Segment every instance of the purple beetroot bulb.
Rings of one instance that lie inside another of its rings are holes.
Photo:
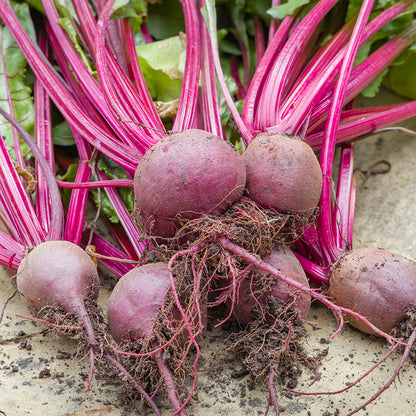
[[[416,309],[416,263],[406,257],[385,250],[373,248],[361,248],[352,251],[343,256],[333,269],[330,280],[329,293],[335,303],[343,307],[348,308],[365,317],[381,331],[389,333],[403,321],[406,316],[405,312],[407,308]],[[372,330],[360,320],[350,315],[346,315],[346,320],[353,326],[364,332],[373,334]]]
[[[309,283],[305,273],[300,263],[290,249],[285,246],[280,246],[272,251],[271,253],[264,261],[272,266],[288,275],[296,281],[309,288]],[[311,301],[310,295],[299,291],[281,280],[277,278],[270,292],[263,295],[261,299],[257,299],[261,302],[270,296],[285,302],[289,300],[291,296],[296,296],[295,307],[299,313],[298,317],[302,320],[306,319],[309,312]],[[257,303],[250,292],[250,281],[246,279],[240,286],[239,298],[234,307],[234,314],[241,325],[246,326],[253,318],[251,310]],[[262,273],[256,278],[261,279]]]
[[[117,342],[125,340],[135,341],[152,335],[154,321],[156,316],[163,304],[164,297],[166,293],[171,285],[167,263],[159,262],[157,263],[150,263],[133,269],[123,276],[118,282],[113,290],[108,303],[108,321],[110,330],[113,337]]]
[[[78,312],[87,298],[97,299],[100,282],[96,267],[88,254],[80,247],[68,241],[45,241],[29,251],[20,264],[16,276],[17,288],[24,296],[30,305],[39,310],[47,306],[64,308],[68,312]]]
[[[164,238],[169,238],[175,235],[177,228],[175,217],[180,216],[187,219],[196,218],[204,214],[222,213],[242,196],[245,187],[246,177],[245,165],[241,157],[232,146],[218,136],[202,130],[192,129],[173,134],[161,140],[147,151],[138,165],[134,180],[135,208],[136,217],[141,228],[146,234]]]
[[[248,146],[242,156],[246,164],[247,182],[246,186],[249,197],[265,208],[272,208],[283,214],[302,213],[308,217],[312,215],[318,204],[322,187],[322,172],[318,161],[311,147],[304,141],[300,139],[273,133],[261,133]]]

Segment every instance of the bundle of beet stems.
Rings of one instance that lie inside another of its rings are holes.
[[[68,240],[79,246],[88,189],[104,187],[123,228],[114,233],[119,249],[97,235],[88,238],[105,265],[121,278],[109,300],[107,319],[113,341],[105,343],[97,341],[80,302],[66,305],[48,297],[37,309],[57,307],[74,314],[87,335],[91,364],[96,353],[124,372],[157,413],[157,409],[150,397],[163,388],[176,414],[183,415],[196,387],[200,339],[206,326],[207,310],[223,304],[227,310],[218,325],[233,317],[240,323],[243,332],[236,334],[232,348],[240,354],[253,377],[265,379],[269,392],[269,404],[280,414],[275,384],[284,382],[289,361],[308,362],[299,343],[306,334],[301,322],[306,319],[311,299],[320,301],[335,313],[341,331],[345,316],[361,328],[387,339],[394,350],[404,345],[403,362],[416,335],[410,325],[398,327],[406,316],[412,317],[413,263],[393,254],[371,250],[351,252],[355,194],[353,139],[416,114],[416,103],[354,109],[353,99],[415,40],[414,24],[382,45],[360,64],[353,67],[358,48],[391,21],[406,12],[412,1],[398,2],[369,20],[374,1],[364,1],[359,14],[340,28],[324,46],[315,48],[320,23],[337,1],[321,0],[301,19],[294,14],[271,26],[267,49],[258,51],[258,65],[245,93],[243,110],[240,116],[226,85],[219,56],[214,2],[182,1],[186,30],[186,64],[178,109],[171,130],[167,131],[153,103],[138,62],[132,30],[127,19],[112,20],[116,2],[96,3],[97,19],[86,0],[74,1],[77,32],[95,67],[97,78],[93,76],[59,23],[60,16],[52,0],[42,0],[48,42],[60,73],[30,39],[7,2],[0,2],[0,17],[17,41],[35,75],[73,131],[80,161],[74,184],[59,184],[74,189],[67,212],[65,232],[55,225],[30,241],[22,240],[32,225],[29,220],[15,232],[14,218],[25,214],[2,214],[15,237],[14,253],[6,254],[10,238],[4,234],[4,263],[14,268],[26,265],[22,252],[46,240]],[[399,302],[391,284],[381,290],[387,311],[377,310],[375,318],[370,314],[369,301],[359,308],[359,300],[343,299],[342,290],[361,294],[356,269],[369,271],[359,279],[375,286],[373,274],[380,275],[380,263],[389,280],[409,275],[409,288],[400,290],[409,297]],[[228,142],[220,118],[217,81],[241,135],[244,151],[240,155]],[[92,151],[95,158],[108,157],[125,170],[127,180],[110,180],[104,172],[92,167],[98,180],[90,181]],[[123,186],[132,187],[135,199],[135,220],[131,217],[115,188]],[[335,202],[331,194],[335,146],[342,144]],[[82,295],[94,299],[98,277],[93,275]],[[382,326],[386,316],[394,316],[391,326]],[[63,221],[62,215],[51,215],[54,221]],[[264,340],[263,349],[255,347],[259,339]],[[396,378],[400,368],[377,396]],[[127,261],[140,259],[139,268]],[[7,199],[3,204],[5,212],[11,209]],[[29,284],[42,290],[43,282]],[[192,380],[190,389],[186,387],[189,376]]]
[[[17,290],[29,307],[33,317],[19,315],[19,317],[46,324],[60,334],[77,339],[79,343],[78,353],[82,359],[89,358],[90,369],[85,391],[89,390],[94,373],[106,371],[107,366],[113,374],[119,374],[129,382],[159,415],[159,410],[151,398],[137,381],[119,362],[108,344],[106,331],[101,312],[96,303],[100,284],[96,262],[80,247],[86,204],[86,192],[81,190],[73,192],[64,223],[64,211],[55,174],[55,161],[52,142],[51,103],[42,85],[35,80],[35,142],[12,115],[0,108],[0,113],[14,128],[14,145],[9,149],[4,140],[0,140],[0,165],[1,173],[0,192],[1,196],[0,213],[7,232],[0,231],[0,263],[12,271]],[[33,155],[28,161],[22,153],[18,133]],[[91,150],[79,139],[79,151],[91,154]],[[39,41],[41,47],[47,48],[46,39],[42,34]],[[74,138],[80,137],[74,132]],[[5,82],[5,89],[10,88]]]

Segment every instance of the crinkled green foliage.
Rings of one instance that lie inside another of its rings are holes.
[[[389,70],[386,76],[383,81],[383,85],[388,88],[400,95],[409,99],[416,100],[416,51],[413,53],[407,53],[405,61],[400,65],[392,66]]]
[[[52,131],[53,141],[54,145],[65,146],[71,146],[75,144],[75,141],[71,130],[67,122],[62,122],[53,126]]]
[[[26,3],[32,8],[38,10],[38,11],[43,13],[44,11],[43,5],[41,0],[23,0],[22,2]]]
[[[185,27],[184,18],[181,6],[179,0],[162,0],[164,1],[153,4],[148,4],[148,13],[147,28],[154,39],[159,40],[169,38],[178,35],[179,32],[185,32]]]
[[[12,101],[14,118],[32,135],[34,130],[34,106],[31,94],[31,86],[26,84],[26,78],[27,64],[23,55],[13,37],[6,27],[0,26],[0,33],[1,60],[0,65],[0,104],[6,111],[10,112],[9,99]],[[23,3],[22,4],[14,5],[17,15],[32,39],[35,39],[35,32],[27,4]],[[10,124],[2,120],[0,122],[0,133],[9,145],[13,145],[13,130]],[[22,142],[22,151],[24,155],[29,148]]]
[[[78,55],[92,76],[96,76],[96,71],[87,53],[81,43],[80,43],[77,31],[74,25],[74,22],[71,17],[64,17],[59,20],[59,25],[63,28],[72,44],[77,52]],[[66,8],[61,10],[67,10]]]
[[[416,5],[413,5],[410,10],[402,14],[397,18],[387,24],[359,49],[355,63],[357,65],[362,62],[375,50],[394,36],[400,34],[404,30],[411,25],[414,19],[414,12]],[[396,83],[390,81],[384,80],[387,74],[400,74],[400,77],[409,76],[416,71],[409,68],[409,70],[399,71],[393,71],[385,70],[368,86],[361,92],[361,95],[371,98],[375,96],[382,85],[387,86],[398,93],[402,95],[412,83],[402,79]],[[362,5],[362,0],[349,0],[346,21],[356,15]],[[399,1],[400,0],[379,0],[375,5],[376,12],[372,13],[370,19],[376,17],[384,9]],[[406,62],[409,55],[408,50],[393,61],[390,67],[395,67]],[[402,89],[399,86],[403,80],[406,87]],[[401,93],[398,92],[397,88],[403,92]]]
[[[367,86],[361,93],[364,97],[372,98],[373,97],[379,92],[384,77],[388,71],[388,69],[385,69],[382,73]]]
[[[221,93],[219,96],[219,110],[221,117],[221,124],[226,125],[229,121],[231,117],[231,113],[225,99]],[[228,89],[231,95],[235,95],[238,91],[238,87],[234,79],[228,74],[224,74],[225,81]],[[239,103],[240,106],[239,111],[241,115],[243,102],[237,102],[236,101],[236,105]],[[220,86],[218,85],[216,90],[220,91]]]
[[[276,19],[282,19],[287,16],[289,15],[291,16],[297,13],[298,10],[305,5],[309,3],[309,0],[289,0],[289,1],[278,6],[273,7],[267,10],[267,13],[271,16]]]
[[[235,147],[238,152],[242,153],[244,144],[241,135],[237,129],[232,117],[228,107],[221,112],[221,121],[224,128],[227,140]],[[243,110],[244,100],[239,100],[235,102],[236,107],[240,114]]]
[[[369,55],[371,50],[372,44],[371,40],[367,42],[365,42],[359,49],[356,56],[355,62],[355,66],[356,66],[363,62]]]
[[[181,89],[186,51],[185,39],[181,36],[176,36],[163,40],[143,45],[139,45],[136,49],[138,54],[143,73],[148,87],[153,99],[159,101],[169,102],[179,98]]]
[[[59,176],[61,180],[67,182],[74,182],[76,177],[76,175],[78,168],[78,164],[70,164],[67,170],[63,176]],[[61,188],[61,194],[62,202],[64,206],[68,206],[69,203],[72,190],[67,188]]]
[[[349,0],[348,5],[346,17],[346,21],[350,20],[353,17],[358,14],[359,11],[363,3],[363,0]],[[372,18],[373,17],[377,14],[379,14],[382,10],[387,8],[398,2],[403,1],[401,0],[379,0],[375,2],[375,7],[374,5],[373,10],[377,10],[377,12],[373,14]],[[411,6],[414,10],[415,8],[414,4]]]
[[[115,18],[129,18],[132,29],[136,32],[140,30],[142,24],[147,16],[147,3],[143,0],[117,0],[115,3],[113,8],[116,9],[112,17]]]
[[[76,13],[74,7],[72,0],[55,0],[55,5],[62,17],[65,17],[76,21],[78,18]]]
[[[104,190],[101,188],[99,189],[93,189],[92,192],[93,198],[96,204],[100,209],[103,215],[105,215],[111,222],[116,223],[120,222],[118,216]],[[102,156],[102,157],[97,164],[97,169],[105,173],[109,179],[126,179],[127,176],[123,168],[122,168],[109,159]],[[134,208],[134,199],[132,190],[129,188],[119,188],[118,191],[121,198],[125,206],[129,212],[133,212]],[[64,175],[59,178],[62,180],[68,182],[74,182],[75,180],[78,168],[78,164],[70,164]],[[62,188],[61,192],[62,199],[64,206],[69,204],[72,189]],[[95,180],[93,177],[91,180]]]
[[[234,6],[231,8],[230,13],[233,23],[235,33],[236,31],[236,36],[239,41],[243,46],[247,52],[248,66],[251,69],[251,61],[249,33],[248,26],[249,28],[248,20],[246,17],[245,10],[246,4],[245,0],[238,0],[234,2]]]
[[[246,3],[246,12],[261,18],[267,22],[270,22],[270,16],[267,12],[267,10],[269,10],[271,4],[270,0],[260,0],[262,1],[254,0],[247,0]]]

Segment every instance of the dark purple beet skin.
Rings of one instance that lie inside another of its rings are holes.
[[[154,321],[157,314],[163,304],[164,297],[171,284],[169,276],[168,266],[163,262],[147,264],[131,270],[118,281],[109,299],[107,312],[109,328],[114,339],[118,342],[125,340],[129,340],[134,341],[152,335]]]
[[[284,246],[280,246],[279,248],[272,251],[270,255],[264,261],[272,266],[288,275],[295,280],[309,288],[309,282],[301,265],[290,249]],[[263,295],[259,301],[263,302],[269,295],[285,302],[289,300],[291,296],[296,296],[295,307],[299,312],[299,319],[305,320],[309,312],[311,299],[308,294],[301,292],[278,279],[276,279],[271,291]],[[240,286],[239,294],[239,298],[234,307],[234,314],[241,325],[245,326],[253,319],[251,309],[256,306],[256,302],[251,293],[250,287],[251,283],[249,279],[245,279]],[[261,279],[262,274],[258,274],[258,279]]]
[[[241,157],[232,146],[217,136],[201,130],[193,129],[175,133],[163,139],[148,150],[138,165],[134,178],[135,212],[140,227],[147,234],[164,238],[173,237],[177,229],[175,222],[175,218],[178,214],[188,219],[195,218],[203,214],[216,213],[221,213],[242,196],[245,187],[246,177],[245,165]]]
[[[347,253],[335,266],[332,272],[330,280],[329,294],[336,304],[354,311],[365,317],[380,330],[389,333],[405,319],[405,308],[416,308],[416,263],[405,257],[385,250],[373,248],[361,248]],[[361,321],[347,314],[346,319],[350,324],[364,332],[372,334],[373,332]]]
[[[247,182],[246,186],[249,197],[265,208],[272,208],[282,213],[304,213],[307,217],[313,213],[319,202],[322,185],[322,172],[318,161],[311,147],[303,140],[278,134],[261,133],[248,146],[242,155],[246,164]]]
[[[63,308],[68,312],[77,312],[84,307],[83,302],[86,298],[97,299],[100,284],[96,266],[87,253],[80,247],[67,241],[48,241],[40,244],[31,250],[20,263],[16,276],[16,281],[18,289],[25,297],[29,304],[38,310],[46,306],[58,306]]]

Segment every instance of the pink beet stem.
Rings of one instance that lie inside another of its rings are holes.
[[[323,183],[320,204],[319,202],[320,211],[317,221],[317,226],[318,232],[321,236],[322,245],[324,260],[326,265],[331,264],[338,259],[342,252],[337,246],[332,225],[332,211],[331,201],[333,164],[337,132],[347,87],[348,81],[366,24],[370,15],[375,0],[364,0],[363,5],[361,8],[343,59],[339,73],[326,124],[324,138],[320,158],[320,162],[323,175]]]

